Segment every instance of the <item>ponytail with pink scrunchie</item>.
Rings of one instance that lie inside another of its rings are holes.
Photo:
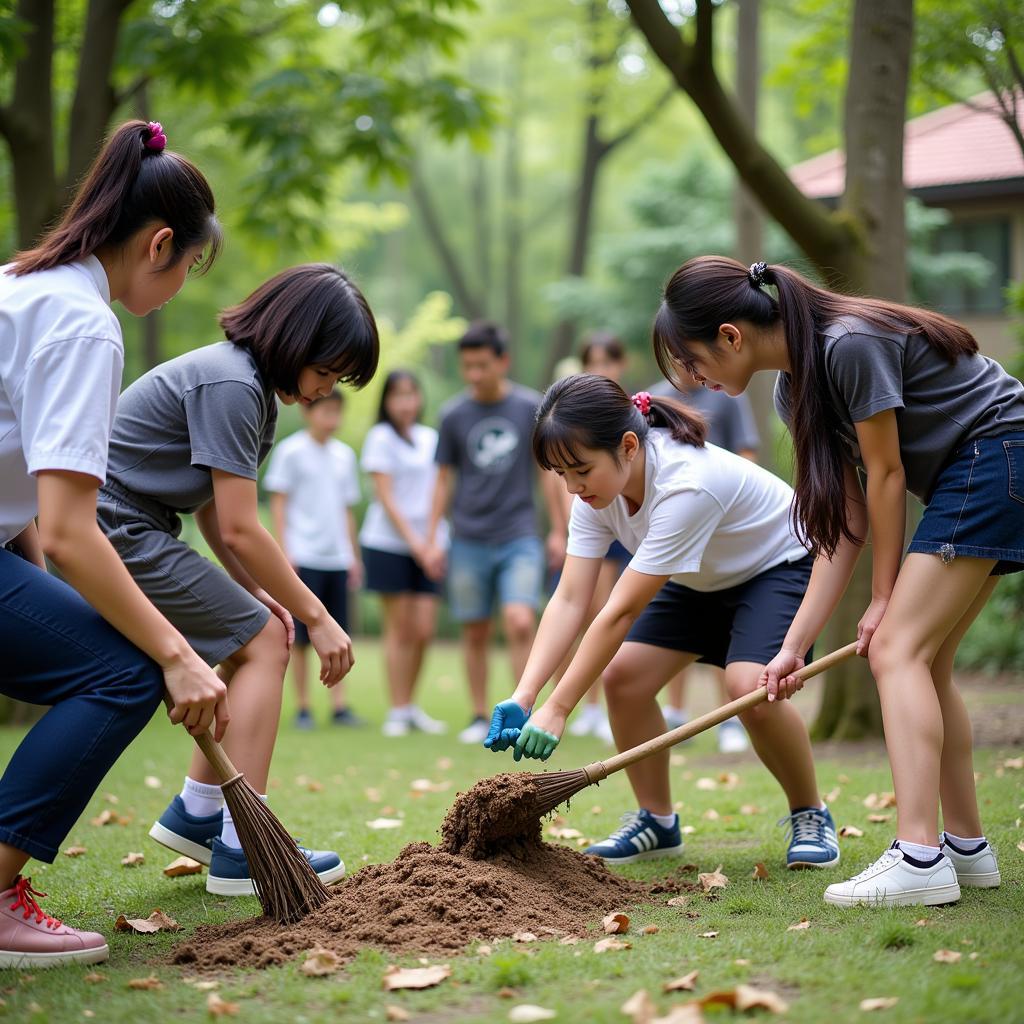
[[[649,392],[645,391],[640,391],[631,396],[631,402],[640,412],[642,416],[647,417],[651,409],[651,396]]]
[[[147,128],[144,140],[144,147],[154,152],[162,152],[165,148],[167,143],[167,139],[160,122],[149,122]]]

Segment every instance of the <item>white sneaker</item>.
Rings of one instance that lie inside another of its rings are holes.
[[[477,717],[472,720],[470,724],[460,732],[458,736],[459,742],[466,744],[482,744],[489,731],[490,725],[489,721],[485,718],[481,717]]]
[[[718,728],[717,733],[719,751],[723,753],[735,753],[742,752],[748,749],[750,745],[749,739],[743,726],[736,718],[725,720]]]
[[[996,858],[990,844],[986,842],[979,848],[970,853],[961,852],[952,846],[950,841],[943,832],[941,847],[943,852],[953,865],[960,886],[987,888],[999,887],[1001,881],[1001,877]]]
[[[447,725],[443,722],[435,719],[430,716],[417,705],[410,705],[408,711],[408,720],[411,727],[425,733],[439,735],[447,732]]]
[[[667,705],[662,707],[663,715],[668,731],[685,725],[688,720],[688,715],[684,709]]]
[[[926,867],[917,867],[909,862],[895,841],[875,863],[848,881],[828,886],[824,894],[824,902],[845,907],[858,905],[881,906],[895,906],[916,905],[933,906],[957,902],[960,897],[960,887],[952,864],[947,856],[941,855],[935,863]]]
[[[598,730],[604,715],[600,706],[588,703],[583,706],[568,729],[569,735],[576,737],[584,737],[598,734]]]
[[[407,736],[412,730],[412,725],[407,717],[401,716],[392,711],[388,716],[382,726],[382,733],[385,737],[396,738]]]
[[[602,714],[601,718],[594,731],[594,736],[609,745],[614,746],[615,742],[610,722],[606,714]]]

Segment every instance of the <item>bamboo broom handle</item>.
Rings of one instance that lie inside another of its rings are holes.
[[[241,775],[229,758],[220,743],[216,742],[211,733],[208,731],[192,737],[199,748],[223,784],[230,782]],[[169,695],[165,691],[163,700],[169,710],[173,707],[173,703]]]
[[[600,780],[655,753],[665,750],[767,700],[768,692],[764,686],[721,706],[706,714],[637,746],[615,755],[603,761],[587,767],[588,775]],[[805,680],[821,673],[856,654],[857,642],[851,643],[814,661],[793,674],[800,679]],[[599,773],[592,772],[599,767]]]

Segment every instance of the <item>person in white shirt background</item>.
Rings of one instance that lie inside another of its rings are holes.
[[[417,377],[408,370],[396,369],[387,374],[381,394],[376,423],[367,433],[362,450],[362,469],[371,477],[374,497],[367,510],[359,538],[362,547],[367,589],[380,595],[384,656],[391,708],[383,727],[384,736],[401,737],[414,730],[436,734],[443,733],[447,726],[429,716],[413,699],[426,651],[436,632],[439,584],[428,576],[424,567],[428,554],[426,536],[437,471],[435,459],[438,431],[419,422],[423,409],[423,393]],[[443,548],[447,548],[447,526],[442,521],[436,541]]]
[[[270,507],[274,533],[302,581],[317,595],[336,622],[349,632],[349,591],[358,592],[362,585],[363,573],[353,506],[361,500],[356,455],[351,448],[335,436],[341,422],[344,395],[336,388],[302,408],[306,427],[281,440],[273,449],[263,485],[270,494]],[[309,696],[308,661],[309,636],[305,626],[296,619],[290,666],[297,697],[296,726],[306,729],[315,726]],[[332,687],[332,722],[342,726],[361,726],[366,723],[349,707],[344,679]]]

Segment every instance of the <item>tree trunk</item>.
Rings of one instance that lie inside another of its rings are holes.
[[[473,204],[475,257],[477,265],[477,276],[481,295],[489,296],[492,286],[492,255],[491,212],[489,200],[488,163],[478,154],[473,154],[471,171]]]
[[[521,337],[522,319],[523,199],[520,154],[520,133],[523,110],[525,45],[521,44],[513,51],[507,125],[504,170],[504,225],[505,281],[506,286],[504,324],[511,342],[512,373],[522,373],[522,356],[525,339]]]
[[[760,77],[759,19],[761,0],[739,0],[737,28],[737,97],[751,132],[756,136]],[[759,203],[741,180],[737,180],[734,192],[734,217],[736,232],[735,254],[737,259],[748,265],[763,259],[763,212]],[[774,377],[761,373],[751,380],[747,390],[761,441],[759,462],[771,470],[775,467],[774,429],[777,422],[773,401]]]

